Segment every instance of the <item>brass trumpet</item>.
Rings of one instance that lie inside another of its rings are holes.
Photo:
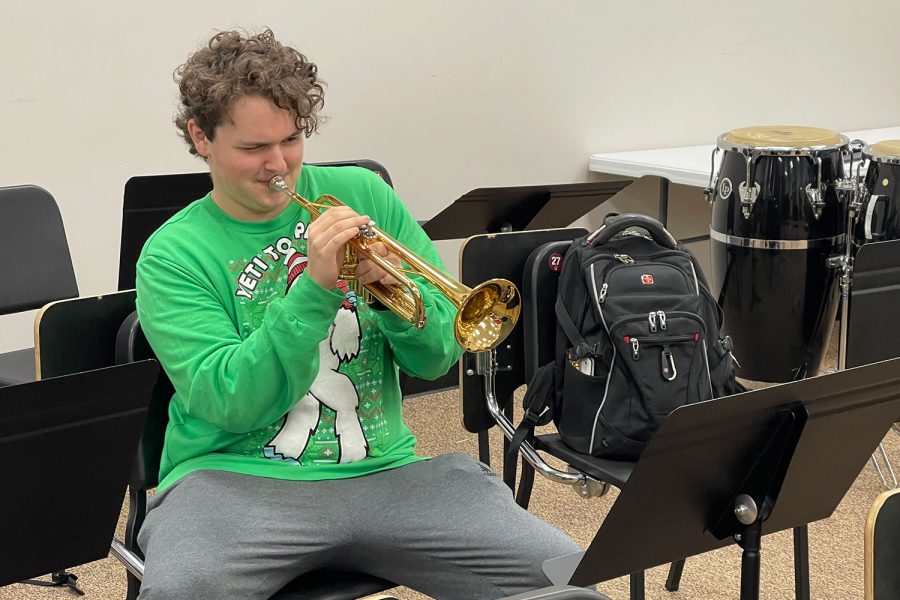
[[[356,281],[355,270],[360,256],[370,259],[400,283],[392,285],[376,282],[365,285],[366,290],[388,308],[418,329],[425,327],[426,317],[421,292],[416,285],[405,273],[415,274],[423,278],[456,306],[457,312],[454,323],[455,338],[461,347],[468,352],[480,352],[493,349],[509,335],[519,317],[521,306],[519,291],[513,283],[504,279],[491,279],[473,288],[466,286],[445,274],[417,256],[370,222],[357,237],[348,242],[345,259],[339,277],[354,285]],[[270,188],[284,193],[310,213],[313,220],[327,208],[344,204],[332,195],[322,195],[313,202],[302,197],[289,187],[281,176],[274,176],[269,183]],[[379,241],[406,264],[408,268],[399,268],[368,247]]]

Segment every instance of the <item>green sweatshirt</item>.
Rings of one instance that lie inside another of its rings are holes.
[[[208,195],[180,211],[150,237],[137,264],[137,307],[143,331],[174,385],[159,476],[161,490],[195,469],[215,469],[282,479],[313,480],[355,477],[415,462],[415,438],[402,420],[398,368],[419,378],[434,379],[446,373],[462,354],[453,336],[454,305],[428,285],[420,285],[427,314],[426,328],[417,331],[390,311],[371,310],[343,281],[329,291],[305,275],[308,212],[293,202],[277,218],[264,222],[241,222],[227,216]],[[443,268],[436,249],[391,188],[372,172],[360,168],[303,166],[296,190],[310,201],[327,192],[373,220],[386,232],[428,262]]]

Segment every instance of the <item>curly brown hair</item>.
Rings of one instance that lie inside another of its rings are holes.
[[[272,100],[275,105],[296,115],[297,126],[308,138],[315,132],[322,117],[316,113],[324,106],[324,83],[317,76],[317,66],[296,50],[281,44],[268,27],[256,35],[243,34],[235,30],[221,32],[212,37],[206,46],[197,51],[175,70],[174,79],[179,86],[181,106],[174,121],[188,144],[192,154],[198,155],[186,126],[191,118],[211,141],[215,135],[215,128],[227,118],[233,101],[246,96],[261,96]]]

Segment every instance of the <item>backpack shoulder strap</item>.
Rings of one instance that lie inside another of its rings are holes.
[[[548,363],[537,370],[528,385],[523,403],[525,409],[523,419],[516,429],[510,441],[504,460],[504,473],[515,473],[519,448],[524,441],[533,439],[534,427],[548,423],[552,417],[552,399],[554,385],[555,363]]]
[[[575,325],[567,311],[560,295],[557,295],[557,299],[555,305],[555,311],[557,319],[565,334],[572,344],[575,347],[586,343],[584,339]]]

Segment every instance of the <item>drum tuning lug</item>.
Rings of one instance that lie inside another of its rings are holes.
[[[825,203],[822,199],[823,191],[823,186],[813,186],[812,184],[808,184],[805,189],[808,200],[813,210],[815,219],[818,220],[821,216]]]
[[[759,183],[754,183],[752,187],[748,186],[746,181],[740,184],[739,188],[739,192],[741,199],[742,210],[744,218],[748,219],[761,189]]]
[[[708,203],[711,205],[715,202],[716,192],[715,188],[708,187],[704,187],[703,193]]]

